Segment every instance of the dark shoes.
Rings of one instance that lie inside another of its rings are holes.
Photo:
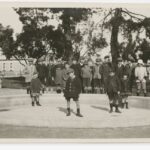
[[[42,106],[41,105],[39,102],[36,102],[37,107],[38,106]],[[35,106],[35,103],[33,102],[30,104],[33,106]]]
[[[70,116],[71,115],[70,108],[67,108],[67,112],[66,116]]]
[[[116,109],[115,111],[116,113],[120,113],[122,112],[118,109]]]
[[[83,117],[83,115],[79,113],[77,113],[76,116],[81,117]]]
[[[76,116],[78,117],[82,117],[84,116],[80,113],[80,109],[77,109],[77,113]],[[70,108],[67,108],[67,112],[66,116],[70,116],[71,114]]]
[[[80,117],[84,117],[83,116],[80,112],[80,109],[78,107],[76,116]]]
[[[129,107],[128,106],[128,102],[124,102],[126,103],[122,103],[121,106],[122,110],[124,108],[128,109]]]
[[[147,95],[147,93],[144,93],[144,97],[148,96]],[[137,97],[138,96],[141,94],[137,93]]]
[[[147,93],[144,93],[144,97],[148,96],[147,95]],[[137,97],[138,96],[141,94],[137,93]]]
[[[71,113],[67,113],[66,116],[71,116]]]
[[[110,104],[110,109],[109,113],[112,113],[113,111],[113,104]]]
[[[109,113],[112,113],[113,111],[113,107],[114,105],[116,109],[115,112],[117,113],[121,113],[121,112],[118,108],[118,104],[117,106],[112,104],[110,104],[110,109]]]
[[[118,109],[118,105],[116,105],[115,108],[116,108],[115,112],[117,113],[121,113],[122,112]]]
[[[32,102],[31,105],[34,106],[34,102]]]
[[[126,109],[129,109],[128,104],[128,102],[126,102],[125,105],[126,105]]]
[[[42,105],[38,102],[36,102],[37,107],[38,106],[40,106]]]

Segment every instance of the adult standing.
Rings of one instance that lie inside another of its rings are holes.
[[[125,69],[125,67],[124,67],[122,58],[118,58],[118,63],[117,67],[116,74],[117,75],[119,80],[121,81],[123,77]]]
[[[47,70],[48,72],[47,77],[48,85],[51,91],[53,91],[54,85],[55,87],[54,76],[54,72],[55,66],[54,61],[52,61],[50,60],[47,66]]]
[[[135,73],[137,88],[137,95],[138,97],[141,91],[141,88],[144,92],[144,96],[146,96],[147,92],[146,89],[146,85],[147,71],[145,66],[144,65],[143,60],[139,59],[138,62],[137,67],[135,69]]]
[[[104,63],[102,65],[102,69],[101,67],[102,71],[102,79],[104,86],[105,92],[106,90],[107,84],[107,80],[111,69],[112,67],[110,60],[110,58],[108,55],[104,57]]]
[[[42,61],[37,64],[37,68],[38,76],[42,84],[46,86],[46,81],[47,73],[48,73],[46,65],[44,61]]]
[[[147,60],[147,66],[146,67],[148,75],[147,86],[147,91],[150,92],[150,60]]]
[[[81,80],[82,92],[83,94],[84,92],[83,79],[81,75],[81,71],[84,66],[84,61],[85,63],[84,57],[81,57],[78,64],[79,72],[80,72],[79,75],[80,73],[79,78]]]
[[[150,80],[150,60],[147,60],[147,70],[148,76],[148,80]]]
[[[61,93],[62,85],[63,80],[62,82],[62,76],[63,66],[60,59],[58,59],[57,63],[54,69],[54,79],[56,87],[56,91],[57,93]]]
[[[91,84],[92,78],[92,70],[87,61],[86,63],[85,61],[84,66],[81,71],[82,72],[81,75],[82,73],[83,83],[85,93],[89,93],[92,92]]]
[[[101,66],[101,60],[102,59],[98,58],[97,57],[96,62],[93,68],[93,74],[94,88],[94,93],[99,93],[101,91],[102,94],[102,77],[101,73],[102,75]]]
[[[132,93],[132,88],[134,84],[135,78],[135,65],[134,65],[132,60],[128,60],[127,64],[125,66],[125,73],[127,74],[129,81],[129,92]]]
[[[30,84],[33,77],[33,75],[36,71],[37,73],[37,71],[36,67],[34,63],[34,59],[33,58],[29,58],[28,61],[27,65],[25,67],[24,71],[23,71],[25,76],[25,80],[27,89],[27,94],[31,94]]]

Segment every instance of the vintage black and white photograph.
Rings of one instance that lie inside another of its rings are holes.
[[[20,5],[1,5],[0,8],[0,139],[53,139],[57,140],[62,139],[66,142],[79,140],[104,140],[113,139],[117,140],[122,139],[129,141],[133,139],[150,139],[150,4],[111,5],[105,4],[100,4],[92,5],[88,4],[77,5],[73,4],[69,5],[62,4],[51,5],[51,3],[46,4],[33,6],[34,4],[26,6]]]

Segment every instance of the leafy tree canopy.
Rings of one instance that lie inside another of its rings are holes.
[[[10,26],[4,27],[1,23],[0,25],[0,47],[3,53],[6,57],[8,59],[9,59],[13,56],[14,46],[13,33],[13,29],[9,27]]]

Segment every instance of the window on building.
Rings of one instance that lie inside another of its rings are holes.
[[[12,63],[10,63],[10,71],[12,71]]]

